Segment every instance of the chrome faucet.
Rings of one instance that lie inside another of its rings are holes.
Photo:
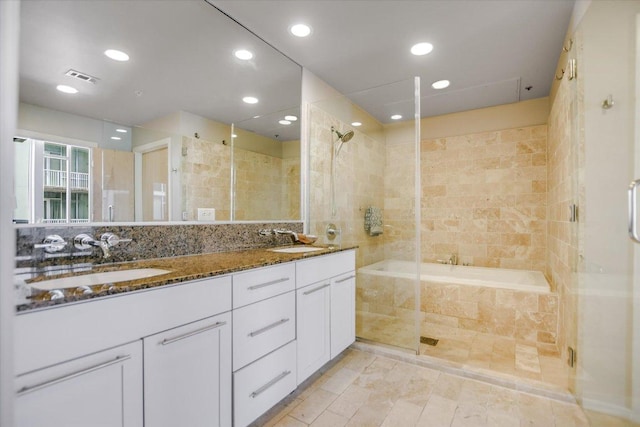
[[[93,247],[98,247],[102,250],[103,258],[109,258],[111,255],[109,249],[109,243],[104,240],[97,240],[87,234],[83,233],[74,237],[74,248],[81,250],[87,250]]]
[[[458,258],[456,254],[452,254],[448,260],[438,259],[436,261],[442,264],[457,265],[458,263]]]
[[[274,229],[273,232],[274,235],[289,235],[291,238],[293,243],[295,243],[299,241],[297,233],[290,230],[280,229]]]
[[[98,247],[102,250],[103,258],[109,258],[111,255],[110,248],[122,242],[131,242],[133,239],[122,239],[112,233],[102,233],[100,240],[93,239],[89,234],[78,234],[74,239],[74,245],[76,249],[82,250],[86,250],[92,247]]]
[[[262,236],[279,235],[289,235],[294,243],[299,242],[298,233],[295,232],[290,230],[280,229],[261,229],[257,232]]]

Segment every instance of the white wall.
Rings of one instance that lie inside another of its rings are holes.
[[[0,425],[9,427],[13,425],[14,376],[13,371],[13,321],[15,310],[15,302],[12,289],[15,246],[15,233],[11,221],[14,203],[6,203],[13,200],[13,188],[14,172],[13,139],[16,128],[18,96],[18,58],[20,5],[19,1],[0,1],[0,94],[0,164],[0,200],[4,201],[0,206],[0,263],[0,324]]]

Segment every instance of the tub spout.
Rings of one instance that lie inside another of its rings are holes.
[[[458,258],[456,254],[452,254],[448,260],[442,259],[437,259],[437,263],[438,262],[442,264],[457,265],[458,263]]]

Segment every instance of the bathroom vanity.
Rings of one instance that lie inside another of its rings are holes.
[[[16,418],[18,426],[178,426],[244,426],[249,424],[295,389],[298,385],[355,341],[355,249],[322,250],[314,253],[276,254],[263,250],[244,251],[232,273],[211,272],[210,277],[168,283],[132,291],[23,311],[16,318]],[[180,257],[168,260],[176,275]],[[224,257],[230,254],[210,254],[197,257]],[[183,257],[186,265],[194,261],[192,257]]]

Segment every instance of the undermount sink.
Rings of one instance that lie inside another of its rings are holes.
[[[319,251],[324,249],[326,248],[316,247],[309,247],[302,246],[298,247],[292,247],[276,249],[268,249],[273,252],[286,253],[302,253]]]
[[[120,282],[152,277],[169,273],[171,270],[160,269],[156,268],[141,268],[135,269],[94,273],[83,275],[73,276],[30,283],[29,286],[35,289],[47,291],[58,289],[63,289],[80,287],[85,286],[93,286],[102,284]]]

